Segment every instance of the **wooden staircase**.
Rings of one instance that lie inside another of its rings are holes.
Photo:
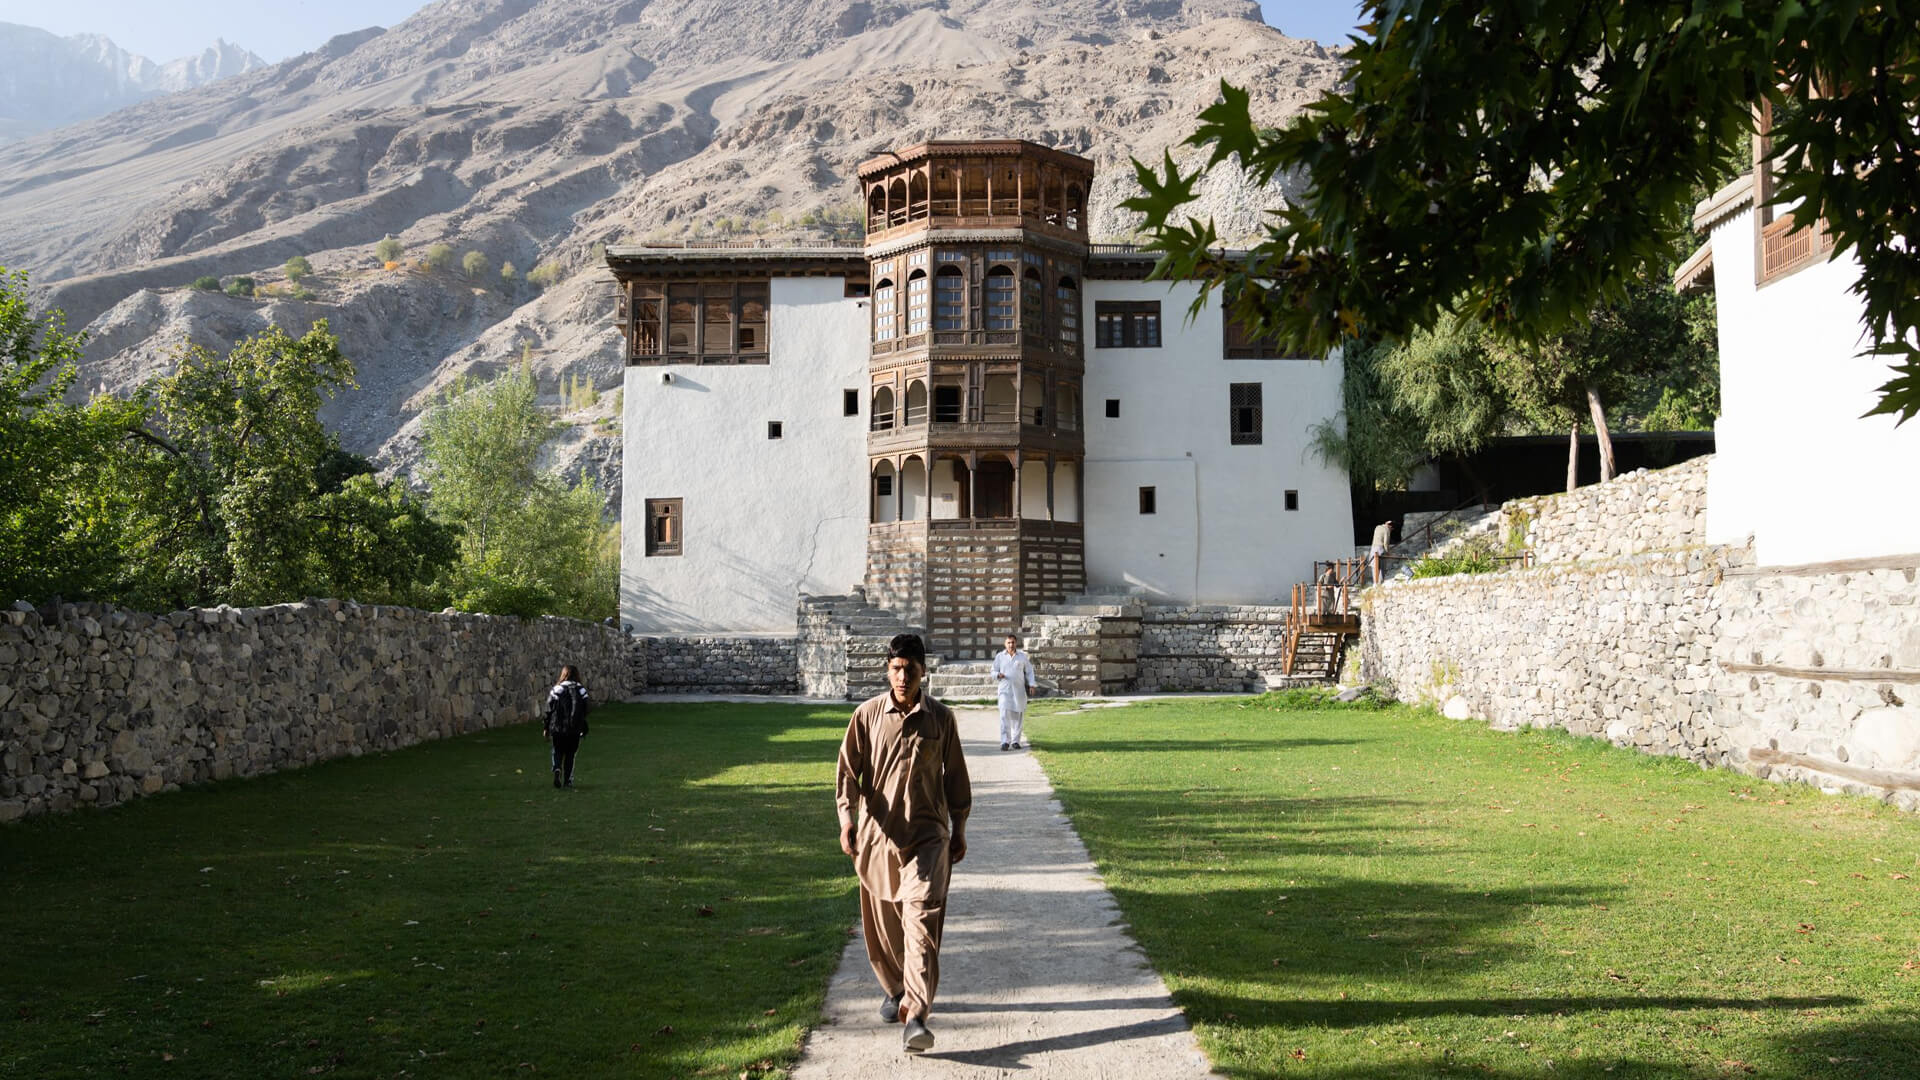
[[[1283,637],[1284,673],[1289,678],[1333,681],[1338,678],[1347,644],[1360,633],[1360,618],[1355,602],[1364,579],[1366,561],[1358,558],[1315,562],[1312,582],[1294,585]]]

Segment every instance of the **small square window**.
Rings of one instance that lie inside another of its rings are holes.
[[[843,416],[859,416],[859,390],[847,389],[843,391]]]
[[[1146,515],[1156,513],[1156,489],[1152,486],[1141,486],[1139,490],[1139,514]]]
[[[880,497],[891,497],[893,493],[893,475],[879,475],[874,478],[875,488],[875,496]]]
[[[1299,499],[1297,490],[1286,490],[1284,493],[1284,509],[1288,511],[1297,511],[1299,508]]]
[[[1106,399],[1105,406],[1105,415],[1110,418],[1118,418],[1120,415],[1120,403],[1119,399]]]
[[[769,421],[767,424],[767,436],[769,440],[777,440],[783,438],[783,424],[779,421]]]

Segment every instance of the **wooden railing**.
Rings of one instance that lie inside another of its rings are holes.
[[[1302,639],[1310,632],[1343,634],[1350,633],[1357,619],[1356,601],[1359,590],[1364,587],[1368,561],[1357,558],[1330,560],[1313,563],[1313,581],[1293,585],[1283,637],[1283,673],[1292,676]]]

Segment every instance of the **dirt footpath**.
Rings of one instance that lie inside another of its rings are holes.
[[[968,827],[969,854],[954,872],[941,959],[941,981],[928,1024],[938,1038],[933,1050],[917,1057],[903,1054],[899,1026],[883,1023],[876,1014],[881,995],[857,935],[850,940],[827,996],[827,1023],[809,1037],[794,1080],[893,1080],[897,1077],[1123,1078],[1127,1080],[1194,1080],[1215,1076],[1168,992],[1122,924],[1119,910],[1055,799],[1046,777],[1028,752],[999,752],[996,714],[986,708],[957,708],[973,786],[974,808]]]

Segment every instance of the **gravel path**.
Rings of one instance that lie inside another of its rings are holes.
[[[997,714],[978,707],[956,709],[976,799],[968,830],[969,856],[955,869],[942,951],[941,982],[929,1022],[939,1041],[931,1051],[912,1059],[901,1050],[900,1028],[878,1019],[879,993],[857,934],[849,942],[828,994],[826,1024],[810,1034],[794,1080],[890,1080],[908,1074],[918,1077],[1124,1078],[1130,1080],[1214,1077],[1185,1020],[1123,924],[1119,911],[1030,753],[998,751]]]

